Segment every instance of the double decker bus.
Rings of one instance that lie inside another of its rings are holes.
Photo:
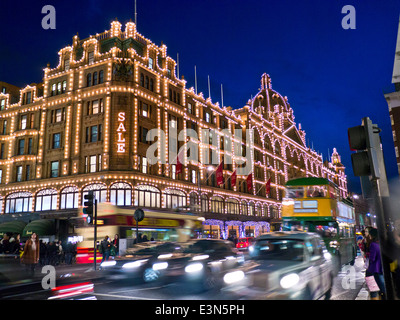
[[[336,260],[337,271],[339,271],[344,264],[353,264],[357,254],[355,234],[355,216],[353,204],[350,200],[340,197],[338,186],[326,178],[306,177],[290,180],[286,184],[286,194],[282,204],[282,226],[283,230],[301,230],[309,232],[316,232],[322,237],[328,250]]]
[[[171,241],[184,242],[192,238],[197,238],[202,232],[202,223],[205,219],[197,215],[189,214],[183,214],[171,211],[151,210],[143,209],[144,213],[144,219],[138,223],[138,231],[141,236],[146,236],[148,240],[161,241]],[[98,203],[97,214],[97,242],[98,244],[108,235],[112,241],[115,234],[118,234],[120,239],[120,249],[122,242],[127,246],[133,244],[136,237],[136,221],[134,217],[135,208],[119,207],[107,202],[105,203]],[[77,263],[94,263],[94,225],[87,225],[85,216],[80,208],[79,210],[80,226],[75,228],[77,242]],[[101,262],[102,256],[98,251],[96,257],[96,262]]]

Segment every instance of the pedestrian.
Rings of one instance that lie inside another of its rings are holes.
[[[116,256],[120,255],[119,254],[119,235],[117,234],[116,233],[113,240],[114,254]]]
[[[40,248],[39,261],[40,265],[43,266],[47,264],[47,247],[43,240],[40,240],[39,243]]]
[[[56,263],[57,265],[62,263],[63,261],[64,263],[64,253],[63,249],[62,242],[63,241],[59,240],[56,246],[57,246],[57,256]]]
[[[26,241],[24,249],[24,252],[22,256],[22,263],[25,264],[28,274],[33,277],[34,275],[34,271],[36,266],[39,261],[39,257],[40,247],[39,240],[36,233],[34,232],[33,232],[30,238]]]
[[[54,242],[50,242],[47,247],[47,251],[48,261],[49,264],[54,266],[56,261],[57,252],[57,248]]]
[[[7,254],[10,253],[10,238],[8,234],[4,234],[3,239],[1,241],[3,252],[3,253]]]
[[[109,241],[109,237],[107,236],[106,235],[104,239],[100,244],[102,256],[102,261],[100,262],[107,261],[108,261],[110,254],[111,245]]]
[[[371,300],[380,300],[380,298],[386,301],[385,289],[385,285],[383,273],[378,235],[378,231],[375,227],[368,230],[369,245],[368,252],[368,267],[366,271],[366,276],[373,276],[376,283],[379,288],[379,292],[371,292]]]
[[[17,257],[18,259],[22,250],[21,244],[20,241],[20,234],[16,234],[14,238],[15,239],[13,243],[12,252],[12,254],[17,255]]]
[[[67,242],[67,244],[65,246],[65,262],[67,265],[71,265],[72,261],[73,253],[73,244],[71,242]]]

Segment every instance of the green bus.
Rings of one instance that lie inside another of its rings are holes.
[[[325,178],[311,177],[306,177],[289,180],[286,184],[286,192],[282,204],[282,230],[300,230],[318,233],[324,241],[327,249],[336,260],[337,271],[340,271],[342,265],[349,264],[354,264],[357,253],[357,248],[355,234],[355,215],[352,201],[340,197],[338,186],[331,181]]]

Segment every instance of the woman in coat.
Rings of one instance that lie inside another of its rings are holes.
[[[26,241],[24,249],[24,252],[22,256],[22,263],[26,265],[26,268],[29,275],[32,276],[34,275],[34,271],[35,267],[39,260],[39,256],[40,248],[39,240],[36,233],[32,233],[31,238]]]

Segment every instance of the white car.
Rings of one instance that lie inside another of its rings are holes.
[[[224,276],[225,290],[245,299],[281,299],[312,300],[324,297],[329,300],[334,276],[334,269],[330,253],[326,250],[323,240],[316,233],[296,232],[275,232],[258,237],[253,245],[249,248],[250,260],[241,267],[231,271]]]

